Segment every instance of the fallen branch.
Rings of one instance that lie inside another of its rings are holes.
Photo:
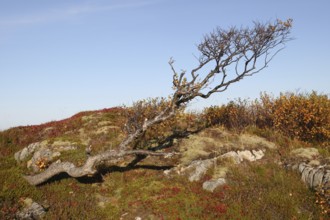
[[[23,177],[32,185],[38,185],[45,182],[51,178],[57,175],[62,173],[66,173],[70,176],[75,178],[94,175],[98,172],[97,165],[100,165],[106,162],[109,163],[114,163],[118,162],[118,159],[130,155],[135,155],[156,156],[171,157],[174,153],[155,152],[147,150],[141,150],[121,151],[117,151],[111,150],[113,151],[107,151],[97,155],[89,157],[86,161],[84,165],[78,167],[72,163],[68,162],[64,162],[54,163],[50,165],[47,169],[40,173],[35,175],[28,175]]]

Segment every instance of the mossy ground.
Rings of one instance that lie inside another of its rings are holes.
[[[26,170],[25,164],[17,164],[13,157],[14,153],[31,143],[38,141],[50,140],[55,141],[73,141],[78,143],[78,150],[65,152],[61,155],[61,159],[70,160],[78,164],[84,160],[85,156],[84,151],[87,144],[93,141],[94,153],[116,146],[124,136],[119,126],[125,121],[120,109],[109,109],[96,112],[81,113],[69,120],[36,126],[15,128],[0,133],[0,219],[13,219],[16,211],[22,207],[21,200],[28,197],[48,208],[45,219],[133,219],[138,216],[144,219],[316,219],[325,218],[315,200],[315,194],[303,185],[298,174],[287,171],[277,163],[281,158],[277,150],[267,152],[265,158],[261,162],[251,163],[246,162],[242,165],[233,165],[226,171],[228,184],[218,188],[213,193],[202,190],[202,182],[220,174],[221,168],[227,161],[219,161],[200,182],[189,182],[185,176],[175,176],[167,177],[163,174],[163,170],[179,163],[187,163],[199,157],[206,157],[218,152],[245,147],[252,149],[261,147],[267,149],[266,142],[250,143],[243,147],[240,135],[216,127],[210,128],[198,134],[191,135],[187,139],[176,142],[173,146],[183,153],[181,158],[156,160],[155,158],[148,158],[134,167],[113,167],[103,170],[99,176],[78,179],[68,178],[64,175],[58,177],[47,183],[37,187],[31,186],[25,181],[22,175]],[[302,144],[283,137],[272,131],[247,129],[248,135],[253,134],[275,143],[280,151],[286,152],[285,146],[290,146],[290,149]],[[206,155],[197,155],[197,151],[203,151]]]

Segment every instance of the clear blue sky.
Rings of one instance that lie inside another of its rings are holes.
[[[196,47],[204,35],[216,27],[242,26],[251,25],[253,21],[268,21],[290,18],[294,19],[292,35],[296,39],[288,43],[286,49],[276,56],[268,68],[259,74],[233,85],[226,92],[219,94],[207,101],[201,100],[193,103],[191,108],[200,108],[204,106],[225,103],[235,98],[257,98],[264,91],[277,95],[281,92],[298,90],[303,91],[315,90],[322,93],[330,94],[330,40],[330,0],[324,0],[226,0],[62,0],[50,1],[40,0],[0,0],[0,129],[21,125],[31,125],[66,118],[80,111],[100,109],[124,104],[129,105],[134,101],[147,97],[166,96],[171,94],[171,71],[168,64],[169,57],[176,59],[176,68],[189,70],[197,65],[194,55],[198,55]]]

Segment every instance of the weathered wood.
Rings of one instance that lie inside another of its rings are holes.
[[[37,185],[41,184],[45,182],[51,178],[61,173],[66,173],[70,176],[76,178],[80,177],[93,175],[98,172],[97,165],[105,164],[105,162],[109,163],[113,162],[115,164],[119,158],[123,158],[124,156],[131,155],[135,155],[158,156],[170,156],[174,154],[172,153],[155,152],[146,150],[133,150],[129,151],[107,151],[97,155],[89,157],[86,161],[84,165],[78,167],[72,163],[68,162],[64,162],[54,163],[50,165],[47,169],[40,173],[35,175],[23,176],[31,185]]]

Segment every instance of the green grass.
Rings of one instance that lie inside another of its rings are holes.
[[[126,219],[131,219],[137,216],[148,219],[152,218],[159,219],[218,219],[225,211],[226,207],[222,202],[223,192],[221,191],[213,194],[203,191],[201,186],[201,182],[191,183],[184,177],[177,177],[169,179],[164,177],[159,171],[143,170],[136,170],[123,173],[113,173],[108,176],[109,180],[107,181],[104,195],[109,197],[109,202],[103,210],[107,216],[112,216],[116,219],[127,213]]]
[[[231,218],[248,219],[320,219],[320,209],[315,203],[315,196],[302,182],[297,174],[290,171],[285,170],[277,164],[273,163],[262,164],[258,163],[253,164],[247,164],[244,166],[238,166],[229,173],[229,179],[231,180],[229,194],[225,201],[228,205],[228,211],[226,215]]]

